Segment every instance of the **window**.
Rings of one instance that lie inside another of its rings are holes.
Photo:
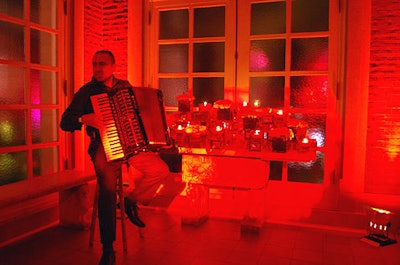
[[[0,185],[11,183],[58,171],[60,166],[60,152],[59,125],[60,105],[60,58],[58,54],[60,42],[59,0],[3,0],[0,5],[0,33],[2,41],[0,43]]]
[[[327,133],[328,102],[333,99],[328,98],[329,82],[329,40],[332,34],[329,27],[330,0],[289,0],[287,1],[250,1],[250,18],[244,21],[250,21],[250,25],[243,26],[249,29],[249,38],[245,37],[246,32],[239,32],[239,38],[243,38],[242,45],[238,50],[249,50],[249,57],[242,63],[248,65],[248,70],[238,74],[246,76],[249,88],[248,95],[251,104],[257,101],[261,107],[282,109],[286,113],[290,113],[291,118],[305,122],[309,127],[307,133],[310,138],[316,139],[319,149],[316,162],[292,162],[286,163],[277,161],[271,163],[272,179],[276,179],[276,172],[280,170],[279,179],[285,179],[290,182],[324,183],[324,168],[325,148]]]
[[[339,158],[337,153],[326,153],[333,148],[326,148],[336,140],[331,128],[338,127],[333,118],[337,112],[335,95],[337,63],[337,31],[338,4],[337,0],[266,0],[214,1],[212,6],[209,1],[170,1],[164,0],[152,4],[152,21],[150,25],[149,41],[157,45],[151,46],[149,54],[156,55],[149,59],[150,84],[163,90],[167,110],[177,110],[176,96],[186,93],[195,97],[194,107],[205,101],[212,102],[221,99],[228,99],[239,105],[244,101],[267,108],[281,109],[292,118],[307,123],[309,127],[307,134],[310,138],[316,139],[318,147],[317,160],[309,163],[272,161],[270,179],[292,182],[311,183],[324,183],[328,174],[334,170],[325,166],[335,164],[334,160]],[[325,159],[329,155],[333,160],[327,164]]]
[[[157,79],[155,82],[163,92],[166,105],[170,108],[177,107],[177,103],[176,96],[182,94],[190,94],[194,95],[196,99],[194,105],[204,101],[213,102],[227,96],[226,86],[233,87],[231,81],[233,74],[231,67],[226,65],[234,64],[233,58],[229,58],[225,55],[233,53],[234,49],[225,44],[234,42],[234,36],[226,28],[227,18],[230,14],[231,10],[228,11],[225,4],[222,5],[217,2],[212,6],[198,6],[194,5],[190,7],[185,6],[182,8],[159,10],[158,23],[159,27],[157,31],[159,33],[156,41],[158,45],[156,53],[159,57],[157,71]],[[227,78],[227,73],[231,73],[231,78]]]

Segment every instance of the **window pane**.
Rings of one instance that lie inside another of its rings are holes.
[[[269,180],[282,180],[282,173],[283,163],[280,161],[270,161],[270,167]]]
[[[58,147],[55,146],[53,147],[33,150],[33,176],[39,176],[54,173],[58,171],[58,161],[59,151]]]
[[[293,113],[292,115],[291,113],[291,118],[298,120],[304,121],[308,126],[308,128],[306,134],[310,139],[315,139],[318,147],[322,147],[325,146],[326,132],[326,115],[324,114],[309,114]]]
[[[277,39],[275,40],[263,40],[251,41],[250,62],[250,72],[263,71],[277,71],[285,69],[285,40],[281,39]]]
[[[0,3],[0,13],[19,18],[23,18],[24,12],[24,0],[1,0]]]
[[[194,37],[216,37],[225,36],[225,7],[221,7],[203,8],[196,8],[194,11]]]
[[[31,62],[34,63],[55,66],[57,65],[57,48],[56,50],[57,44],[56,35],[41,31],[33,29],[31,29]]]
[[[3,185],[27,179],[28,175],[27,174],[27,152],[23,152],[5,153],[0,154],[0,186]]]
[[[288,162],[288,181],[293,182],[303,182],[320,184],[323,183],[324,177],[324,153],[317,151],[317,158],[315,161],[307,162]]]
[[[292,2],[292,10],[293,14],[292,21],[292,32],[301,32],[324,31],[328,31],[329,27],[329,0],[297,0]]]
[[[24,45],[24,30],[23,26],[10,23],[2,21],[0,21],[0,34],[1,38],[0,45],[0,59],[24,61],[25,60]]]
[[[25,72],[24,68],[5,65],[0,64],[0,104],[25,104]]]
[[[176,98],[179,95],[184,94],[188,94],[188,79],[186,78],[160,78],[159,80],[160,90],[162,91],[163,95],[164,102],[166,106],[178,106],[178,102]]]
[[[251,5],[251,35],[269,34],[278,33],[286,33],[286,2],[276,2],[274,3],[259,3]]]
[[[194,105],[197,106],[205,101],[210,102],[214,102],[221,99],[224,99],[224,78],[220,77],[215,77],[217,78],[194,78],[193,83],[193,95],[195,98]]]
[[[30,14],[31,18],[31,21],[39,24],[53,28],[57,28],[57,0],[30,0],[31,4]]]
[[[30,78],[31,92],[31,104],[57,104],[57,95],[58,93],[56,79],[56,73],[52,72],[35,70],[32,70]]]
[[[26,115],[25,111],[21,110],[0,110],[0,147],[9,146],[22,145],[26,144]]]
[[[193,71],[196,72],[224,72],[225,44],[222,42],[218,42],[214,43],[195,43],[194,46]]]
[[[188,10],[184,9],[186,10],[181,10],[161,11],[160,14],[159,37],[159,39],[170,39],[187,38],[189,30],[188,22],[189,22],[188,16],[189,18]]]
[[[250,79],[250,102],[252,105],[255,101],[259,101],[261,107],[281,108],[284,104],[284,77],[254,77]]]
[[[57,141],[58,137],[58,131],[57,110],[48,110],[32,109],[32,142],[37,143]]]
[[[291,70],[312,70],[316,71],[321,70],[328,70],[328,38],[310,38],[306,39],[292,39],[292,47]]]
[[[327,108],[327,104],[328,76],[300,76],[298,77],[291,77],[290,98],[290,106],[298,108]]]
[[[188,72],[188,44],[174,44],[170,45],[159,45],[159,73],[174,73],[181,72],[185,73]]]

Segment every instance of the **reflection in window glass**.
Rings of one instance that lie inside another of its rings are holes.
[[[323,152],[317,151],[317,157],[315,161],[305,162],[288,162],[288,182],[303,182],[310,183],[319,184],[323,183],[324,179],[324,159],[325,157]]]
[[[53,146],[53,147],[38,149],[33,150],[33,176],[40,176],[54,173],[58,171],[59,169],[58,163],[59,151],[57,146]]]
[[[189,18],[188,9],[180,10],[161,11],[160,14],[159,37],[159,39],[171,39],[186,38],[188,37],[189,27],[188,22],[189,24]]]
[[[327,108],[327,100],[328,80],[327,76],[299,76],[297,77],[291,77],[290,99],[290,103],[291,107],[302,108]]]
[[[225,44],[222,42],[217,42],[213,43],[194,43],[194,49],[193,68],[194,72],[224,72],[225,56]]]
[[[57,39],[55,34],[53,34],[33,29],[32,28],[30,32],[31,44],[31,49],[30,53],[31,57],[31,63],[42,64],[52,66],[57,66]]]
[[[292,2],[292,11],[293,15],[292,18],[292,32],[308,32],[329,31],[329,0],[297,0]]]
[[[56,73],[47,71],[32,70],[30,75],[31,95],[31,104],[57,104],[57,94]]]
[[[275,39],[273,40],[261,40],[251,41],[250,60],[250,72],[263,71],[277,71],[285,69],[285,39]]]
[[[171,73],[188,72],[188,44],[172,44],[170,45],[159,45],[159,73]]]
[[[27,151],[22,152],[6,153],[0,153],[0,186],[7,184],[24,180],[28,179],[27,168]]]
[[[328,38],[305,38],[303,39],[292,39],[292,45],[291,68],[293,70],[305,70],[324,71],[328,70]]]
[[[54,29],[57,27],[57,0],[30,0],[30,13],[31,21]]]
[[[25,61],[24,44],[24,30],[23,26],[10,23],[2,21],[0,21],[0,34],[1,38],[0,45],[0,59],[8,60]]]
[[[282,108],[284,104],[284,77],[251,77],[250,80],[250,103],[252,104],[256,101],[260,102],[260,107]]]
[[[298,120],[305,121],[305,122],[308,126],[308,128],[306,134],[310,139],[315,139],[317,142],[317,147],[321,147],[325,146],[326,136],[326,114],[311,114],[292,113],[291,118]]]
[[[32,143],[39,143],[57,141],[58,137],[58,131],[57,110],[48,110],[32,109],[31,113],[32,117],[31,124],[32,122]]]
[[[24,110],[0,110],[0,147],[10,146],[17,145],[22,145],[26,144],[26,114]]]
[[[220,37],[225,36],[225,7],[221,6],[222,7],[198,8],[194,9],[194,37]]]
[[[25,104],[25,72],[24,68],[0,64],[0,104]]]
[[[284,33],[286,32],[286,2],[274,2],[272,3],[259,3],[251,5],[251,35],[269,34]]]
[[[186,78],[160,78],[159,81],[160,90],[162,91],[163,95],[164,102],[166,106],[178,106],[177,96],[184,94],[188,94],[188,79]]]
[[[221,99],[224,99],[224,78],[220,77],[217,77],[213,78],[194,78],[193,83],[193,95],[195,98],[194,105],[197,106],[205,101],[210,102],[214,102]]]

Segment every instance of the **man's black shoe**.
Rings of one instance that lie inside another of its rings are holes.
[[[99,265],[115,265],[115,258],[116,260],[115,254],[112,250],[111,252],[103,252],[103,254],[100,260]]]
[[[130,201],[126,198],[124,198],[124,201],[125,211],[130,221],[135,225],[142,228],[145,227],[145,223],[140,219],[138,212],[138,208],[137,204]]]

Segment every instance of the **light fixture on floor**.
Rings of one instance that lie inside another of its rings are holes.
[[[385,246],[396,243],[398,242],[396,240],[389,237],[389,231],[391,227],[391,220],[392,212],[382,209],[371,207],[371,213],[368,230],[368,235],[362,238],[362,241],[376,246]]]

